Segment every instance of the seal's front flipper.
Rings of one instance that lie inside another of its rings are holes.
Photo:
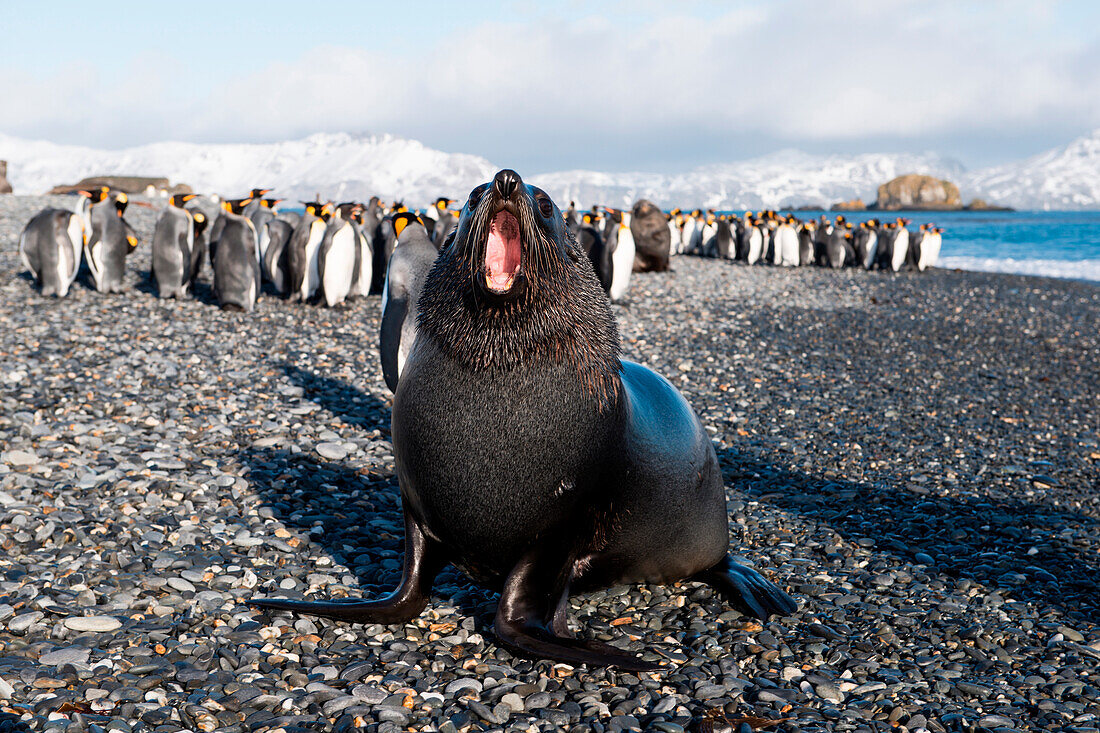
[[[435,577],[447,563],[442,548],[426,537],[416,521],[405,511],[406,545],[402,578],[399,587],[390,595],[377,600],[342,599],[324,602],[315,602],[285,599],[260,599],[248,601],[248,605],[263,609],[292,611],[305,614],[358,623],[402,623],[418,616],[427,604]]]
[[[569,570],[563,571],[561,564],[554,566],[547,557],[553,552],[543,548],[536,548],[528,553],[511,572],[505,582],[494,623],[494,631],[500,643],[525,656],[575,664],[586,664],[594,666],[614,666],[624,670],[649,671],[659,667],[618,648],[598,642],[565,637],[550,627],[566,632],[562,604],[566,604]]]
[[[738,564],[728,557],[709,569],[697,574],[693,579],[709,584],[719,592],[730,604],[743,613],[764,620],[773,615],[788,615],[797,610],[797,603],[786,593],[773,583],[765,578],[756,571]]]

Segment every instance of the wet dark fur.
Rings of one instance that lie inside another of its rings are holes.
[[[663,272],[669,269],[671,242],[671,234],[663,211],[647,200],[643,199],[635,203],[632,211],[631,230],[635,243],[636,251],[633,272]]]
[[[453,359],[475,372],[492,369],[510,370],[522,362],[529,365],[541,361],[554,364],[571,364],[583,378],[590,395],[598,399],[605,409],[618,394],[619,336],[609,303],[586,256],[568,229],[561,244],[532,213],[533,207],[519,207],[515,212],[526,240],[532,244],[524,254],[517,296],[486,308],[482,302],[486,296],[475,283],[483,277],[484,246],[487,236],[489,196],[482,196],[474,217],[473,232],[458,231],[454,244],[441,253],[430,272],[419,305],[418,328],[430,336]]]

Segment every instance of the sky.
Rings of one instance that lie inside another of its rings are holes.
[[[757,2],[614,0],[603,2],[417,2],[231,3],[201,0],[186,3],[118,2],[3,3],[0,15],[0,134],[113,149],[166,140],[205,142],[271,142],[320,132],[393,133],[448,152],[471,153],[522,171],[594,170],[680,172],[702,164],[732,162],[794,147],[812,153],[936,152],[975,168],[1030,156],[1100,127],[1100,3],[1088,1],[788,0]]]

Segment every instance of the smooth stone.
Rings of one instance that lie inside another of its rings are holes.
[[[73,646],[55,650],[46,654],[43,654],[39,659],[40,664],[47,666],[59,666],[65,664],[77,664],[81,665],[86,664],[92,650],[82,647]]]
[[[66,628],[77,631],[104,632],[114,631],[122,626],[122,622],[115,617],[105,616],[86,616],[82,617],[72,617],[66,618],[63,622]]]

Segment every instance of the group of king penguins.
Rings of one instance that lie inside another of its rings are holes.
[[[25,227],[19,239],[19,251],[22,262],[39,284],[42,294],[65,298],[81,269],[82,262],[86,264],[96,290],[101,293],[122,292],[126,258],[138,245],[136,231],[125,221],[124,214],[129,202],[127,193],[110,191],[106,186],[75,192],[76,200],[71,209],[47,207],[34,216]]]
[[[349,299],[383,292],[391,258],[398,244],[426,244],[434,250],[457,225],[458,213],[449,208],[453,200],[441,197],[429,208],[417,214],[398,202],[389,208],[375,196],[367,203],[303,202],[304,212],[279,211],[280,199],[266,197],[272,190],[256,188],[244,199],[216,199],[189,193],[172,195],[156,221],[153,237],[151,277],[161,298],[182,298],[192,292],[207,260],[211,266],[214,297],[223,308],[252,311],[266,281],[284,299],[335,306]],[[47,207],[30,219],[19,239],[20,257],[45,296],[65,297],[85,262],[98,293],[122,292],[126,257],[139,246],[136,233],[123,216],[130,199],[126,193],[102,187],[76,192],[72,208]]]
[[[832,219],[823,214],[816,220],[801,221],[792,214],[781,214],[771,210],[757,212],[745,211],[743,216],[722,214],[697,209],[688,215],[676,208],[668,216],[674,254],[684,254],[736,260],[751,265],[760,263],[787,267],[811,265],[833,268],[857,267],[897,272],[907,267],[922,272],[936,265],[941,251],[943,229],[931,224],[922,224],[915,232],[908,229],[911,220],[898,217],[890,223],[872,219],[854,225],[841,214]]]
[[[203,250],[208,249],[215,296],[221,307],[252,311],[265,281],[283,299],[334,307],[350,299],[383,292],[392,256],[399,243],[415,241],[435,248],[457,224],[457,213],[449,209],[451,199],[439,198],[433,206],[418,215],[399,202],[388,208],[377,196],[365,203],[320,201],[302,202],[304,211],[279,211],[280,199],[266,197],[272,190],[256,188],[245,198],[221,200],[218,212],[204,212],[202,200],[193,194],[174,195],[156,223],[153,241],[153,274],[161,297],[180,297],[188,292],[202,268]]]

